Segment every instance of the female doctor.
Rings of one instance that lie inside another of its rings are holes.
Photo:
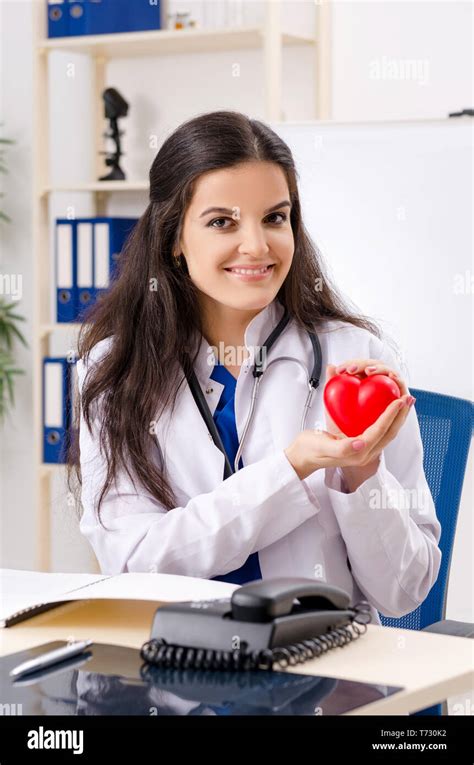
[[[80,458],[71,451],[70,468],[76,467],[81,484],[82,514],[79,527],[92,546],[103,573],[158,572],[242,583],[256,579],[282,576],[315,578],[345,589],[354,603],[363,598],[371,603],[373,622],[380,623],[377,612],[396,617],[412,611],[427,597],[440,568],[440,526],[423,470],[423,451],[416,411],[394,355],[372,321],[352,314],[324,275],[322,261],[303,224],[293,158],[287,145],[266,125],[234,111],[203,114],[182,124],[164,142],[150,169],[150,203],[128,238],[120,257],[117,278],[81,329],[77,367],[80,398]],[[343,370],[362,378],[374,374],[390,375],[399,385],[402,397],[389,405],[372,426],[355,437],[347,437],[333,424],[322,402],[325,382]]]

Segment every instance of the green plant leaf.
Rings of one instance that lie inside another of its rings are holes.
[[[4,298],[0,298],[0,311],[4,310],[8,311],[12,308],[16,307],[18,303],[15,301],[12,302],[7,304]]]
[[[5,328],[0,328],[0,333],[2,334],[4,343],[6,347],[7,351],[10,351],[12,347],[12,340],[11,335],[8,330],[4,327]]]
[[[14,404],[14,392],[13,381],[10,375],[7,375],[7,382],[9,394],[9,398],[12,405]]]
[[[28,347],[28,344],[26,340],[22,334],[15,325],[11,325],[11,330],[25,347]]]
[[[14,385],[15,375],[24,375],[25,371],[15,366],[15,360],[13,350],[13,340],[19,341],[27,348],[28,344],[17,324],[25,321],[25,317],[14,312],[18,305],[17,301],[7,303],[4,298],[0,296],[0,422],[4,421],[9,405],[14,405]],[[7,153],[3,147],[17,143],[14,139],[0,137],[0,173],[5,175],[10,174],[6,165]],[[0,220],[10,224],[11,219],[5,211],[0,210]],[[2,198],[6,195],[0,191],[0,197]],[[4,125],[3,121],[0,126]]]

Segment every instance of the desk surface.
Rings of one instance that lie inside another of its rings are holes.
[[[404,691],[361,708],[349,714],[392,715],[407,714],[443,701],[448,697],[471,691],[474,685],[474,641],[465,638],[373,625],[369,625],[367,633],[344,647],[334,649],[320,657],[285,671],[325,676],[384,685],[404,686]],[[157,606],[156,602],[138,601],[89,600],[72,602],[38,615],[8,628],[0,629],[0,656],[54,640],[91,638],[96,641],[138,648],[149,638],[152,619]]]

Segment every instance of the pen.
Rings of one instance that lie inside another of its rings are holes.
[[[39,670],[51,665],[82,653],[94,641],[90,640],[78,641],[59,648],[52,650],[30,660],[24,662],[10,671],[9,676],[15,677]]]
[[[82,669],[86,663],[94,659],[91,650],[82,653],[75,657],[72,657],[52,666],[23,675],[12,677],[12,687],[18,688],[36,684],[44,681],[63,673],[68,670]]]

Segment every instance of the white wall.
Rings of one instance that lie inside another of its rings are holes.
[[[334,39],[333,60],[335,87],[333,94],[333,120],[362,120],[436,118],[447,117],[448,113],[472,106],[472,30],[474,6],[470,0],[394,0],[346,1],[338,0],[334,5]]]
[[[472,54],[471,3],[452,0],[444,2],[384,2],[335,2],[333,10],[333,119],[337,121],[360,121],[446,117],[448,112],[472,106],[472,81],[470,58]],[[107,83],[120,89],[131,103],[130,116],[124,123],[124,167],[131,179],[145,177],[157,149],[150,147],[150,137],[162,138],[180,122],[193,114],[219,108],[233,108],[263,118],[262,81],[258,71],[258,53],[245,51],[217,55],[169,56],[154,60],[114,61],[108,70]],[[32,64],[31,35],[31,5],[30,0],[0,1],[2,23],[1,94],[0,122],[4,122],[3,134],[14,137],[18,143],[9,150],[8,197],[3,201],[14,223],[1,227],[2,251],[1,272],[22,272],[24,296],[18,309],[27,317],[25,332],[31,337],[31,299],[33,286],[28,278],[32,262],[31,216]],[[32,402],[31,387],[31,359],[28,351],[18,347],[18,362],[27,372],[16,384],[17,403],[10,421],[0,434],[2,440],[0,469],[1,534],[0,565],[25,569],[33,566],[33,540],[28,530],[32,522],[31,483],[24,478],[32,473],[30,430]],[[77,56],[77,78],[73,84],[63,78],[64,59],[56,55],[54,81],[59,84],[52,108],[67,113],[71,129],[54,135],[55,180],[60,182],[62,173],[82,173],[91,159],[87,152],[87,107],[78,94],[87,82],[87,73]],[[90,567],[90,550],[80,537],[75,546],[75,525],[66,504],[63,484],[56,481],[52,489],[55,496],[53,562],[56,570],[79,570]],[[307,51],[286,51],[284,69],[284,110],[286,117],[296,121],[312,119],[311,58]],[[470,502],[460,520],[455,565],[451,576],[449,618],[472,619],[466,600],[471,562],[470,540],[472,536]],[[292,2],[291,16],[296,20],[308,11],[307,4]],[[232,78],[229,67],[237,61],[241,64],[241,78]],[[83,125],[77,144],[75,125]],[[447,381],[456,371],[443,369]],[[121,211],[118,203],[110,208],[113,215]],[[61,199],[56,199],[54,211],[61,209]]]

